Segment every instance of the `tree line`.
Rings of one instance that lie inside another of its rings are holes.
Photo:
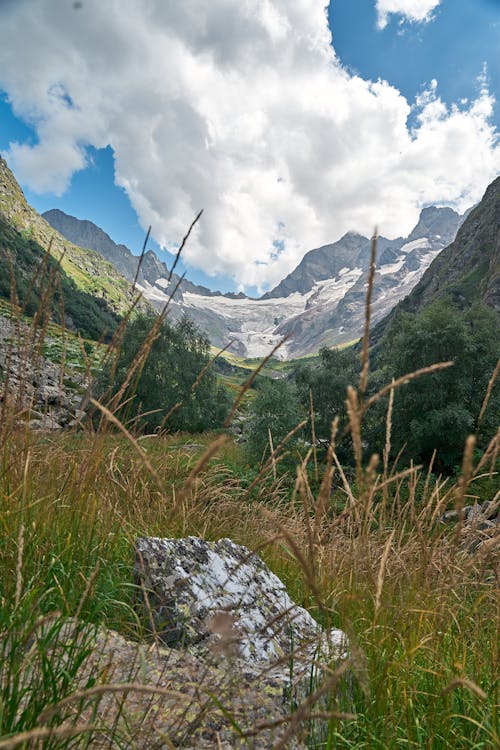
[[[453,366],[411,381],[396,390],[392,410],[392,457],[399,456],[402,463],[412,461],[429,464],[435,451],[434,465],[440,471],[451,472],[459,465],[467,434],[476,433],[480,449],[496,428],[500,403],[498,384],[491,391],[488,406],[479,420],[484,397],[499,355],[497,315],[481,303],[462,311],[445,299],[432,305],[419,315],[406,313],[398,317],[371,356],[371,371],[366,398],[394,379],[437,362],[453,361]],[[151,345],[148,356],[122,395],[119,417],[134,422],[140,429],[152,431],[162,428],[195,432],[222,427],[232,399],[214,369],[209,366],[209,341],[188,318],[175,323],[166,321]],[[314,364],[297,363],[290,373],[282,379],[259,378],[247,411],[244,431],[249,461],[259,463],[303,420],[305,425],[287,444],[296,463],[299,442],[312,444],[312,423],[318,453],[329,444],[332,420],[339,418],[339,434],[347,423],[346,398],[347,386],[358,384],[360,373],[360,353],[356,347],[343,349],[322,349]],[[117,358],[99,378],[100,393],[109,397],[118,392],[154,324],[153,316],[139,315],[128,324]],[[388,395],[368,410],[363,427],[363,447],[367,455],[384,450],[388,399]],[[348,464],[352,459],[351,443],[348,437],[337,448],[342,461]]]

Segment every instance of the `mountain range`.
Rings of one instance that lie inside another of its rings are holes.
[[[29,279],[37,276],[47,250],[53,264],[59,264],[63,281],[66,325],[96,338],[113,328],[141,291],[140,308],[162,307],[177,284],[181,283],[170,305],[170,314],[176,319],[187,313],[208,336],[214,346],[222,347],[232,341],[231,350],[242,357],[262,357],[287,335],[278,355],[284,360],[317,352],[320,347],[343,344],[358,339],[363,330],[367,275],[370,256],[370,239],[351,231],[335,242],[309,251],[298,265],[281,283],[257,300],[241,294],[219,294],[173,274],[169,282],[169,268],[151,251],[145,252],[134,291],[133,286],[139,260],[126,246],[116,244],[104,231],[91,222],[71,217],[56,209],[40,216],[28,203],[5,161],[0,159],[0,297],[10,296],[12,275],[17,286],[17,295],[31,288]],[[416,226],[406,238],[379,238],[377,266],[373,292],[372,317],[375,339],[380,338],[389,322],[402,311],[417,311],[445,293],[464,305],[479,298],[500,312],[500,177],[491,184],[478,206],[461,216],[450,208],[430,206],[423,209]],[[85,327],[85,319],[91,317],[93,325]]]
[[[231,351],[243,357],[264,357],[285,335],[288,339],[278,352],[280,358],[292,358],[316,352],[320,347],[347,343],[359,337],[363,329],[366,275],[370,259],[371,240],[355,232],[349,232],[336,242],[309,251],[292,273],[259,299],[251,299],[242,294],[220,294],[183,280],[171,304],[171,313],[175,318],[187,313],[207,335],[215,346],[222,347],[232,340]],[[373,293],[373,318],[375,323],[385,316],[414,286],[439,252],[453,240],[464,218],[450,208],[427,207],[422,211],[418,223],[407,238],[389,239],[380,236],[378,243],[378,266]],[[114,265],[129,281],[133,281],[137,271],[138,260],[125,245],[118,245],[100,228],[88,221],[82,221],[57,210],[51,210],[42,215],[53,228],[77,245],[97,251]],[[157,307],[163,306],[179,281],[176,275],[168,283],[168,268],[149,250],[144,256],[138,276],[138,286],[150,303]]]

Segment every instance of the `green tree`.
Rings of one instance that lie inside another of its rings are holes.
[[[270,455],[270,435],[274,449],[304,418],[304,411],[301,407],[296,387],[293,383],[283,379],[278,380],[264,379],[259,383],[256,395],[250,406],[246,431],[248,435],[248,451],[252,459],[259,460]],[[298,434],[296,434],[291,442],[287,444],[288,449],[295,444]]]
[[[460,461],[467,434],[479,432],[479,437],[484,439],[491,429],[498,415],[499,399],[498,387],[494,390],[485,419],[478,425],[478,417],[489,380],[499,355],[498,336],[498,318],[492,310],[479,304],[465,311],[458,310],[447,300],[441,300],[430,306],[418,316],[408,314],[401,316],[397,329],[390,332],[384,344],[380,362],[389,380],[437,362],[454,361],[452,367],[419,378],[398,389],[395,395],[393,419],[393,447],[396,452],[405,446],[404,453],[408,458],[428,462],[436,448],[438,469],[451,471]]]
[[[309,411],[311,392],[315,416],[315,430],[317,438],[326,444],[330,441],[332,421],[337,415],[342,425],[346,422],[346,407],[345,403],[348,385],[356,385],[359,378],[360,361],[359,354],[352,348],[340,350],[323,348],[320,352],[320,361],[315,365],[299,365],[294,373],[301,402],[304,408]]]
[[[209,341],[187,317],[176,323],[164,322],[152,344],[148,355],[142,367],[132,379],[122,400],[125,406],[118,410],[117,416],[124,421],[137,416],[139,425],[144,429],[153,430],[163,425],[166,415],[173,410],[165,425],[165,429],[197,432],[222,426],[229,407],[229,395],[211,368],[207,369],[200,380],[199,375],[209,362]],[[126,380],[129,371],[151,331],[155,320],[154,316],[141,314],[128,323],[115,368],[109,367],[101,379],[98,388],[101,395],[113,396]],[[180,402],[182,407],[173,409]]]

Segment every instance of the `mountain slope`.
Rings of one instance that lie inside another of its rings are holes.
[[[182,300],[172,307],[188,313],[207,333],[215,345],[222,346],[233,340],[232,350],[242,356],[263,356],[285,336],[290,337],[277,354],[284,359],[317,352],[322,346],[337,345],[351,341],[361,335],[364,323],[365,284],[370,252],[370,240],[358,234],[349,233],[337,242],[309,252],[295,270],[272,291],[259,300],[228,300],[221,297],[185,293]],[[461,217],[451,209],[432,208],[423,210],[419,223],[411,235],[412,240],[380,238],[378,267],[373,296],[373,319],[376,323],[400,300],[406,296],[461,223]],[[146,296],[155,295],[161,300],[161,280],[157,280],[153,290],[146,290]]]
[[[500,313],[500,176],[487,189],[480,203],[469,212],[455,239],[434,259],[413,289],[383,321],[373,330],[373,340],[378,341],[396,316],[403,312],[417,313],[440,298],[449,295],[455,303],[462,307],[467,306],[476,301],[482,301]]]
[[[352,269],[357,267],[364,271],[368,268],[370,256],[370,239],[354,232],[349,232],[338,241],[309,251],[294,270],[272,290],[264,295],[262,299],[285,297],[295,292],[306,293],[312,290],[315,284],[321,281],[338,278],[344,268]],[[379,243],[382,251],[390,250],[404,244],[402,239],[392,241],[381,237]]]
[[[52,228],[28,203],[6,162],[0,156],[0,264],[1,276],[0,295],[10,299],[12,273],[16,283],[18,296],[23,297],[35,282],[35,292],[31,305],[36,298],[37,285],[43,281],[37,276],[47,250],[51,256],[47,264],[53,269],[60,262],[61,281],[67,325],[76,328],[86,335],[99,338],[105,330],[109,331],[115,328],[120,317],[129,310],[135,296],[130,283],[97,253],[82,249],[70,242]],[[59,291],[54,294],[57,302]]]
[[[111,263],[128,281],[134,282],[139,261],[139,257],[131,252],[129,248],[122,244],[115,243],[106,232],[89,220],[81,220],[69,215],[58,209],[52,209],[42,214],[43,218],[64,237],[80,247],[89,249],[98,253]],[[168,278],[168,269],[152,250],[144,253],[137,280],[140,285],[148,284],[153,286],[158,278]],[[214,293],[208,288],[196,285],[186,279],[182,280],[182,290],[190,291],[194,293],[210,295]],[[173,291],[181,278],[174,272],[167,292]]]

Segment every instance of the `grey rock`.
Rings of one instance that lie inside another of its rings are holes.
[[[39,403],[43,403],[49,405],[61,405],[63,401],[67,401],[65,400],[60,387],[49,383],[39,389],[38,394],[38,399]]]
[[[40,354],[41,344],[38,336],[34,336],[28,325],[0,314],[0,380],[7,380],[8,384],[6,391],[0,386],[2,401],[5,396],[12,405],[13,412],[23,422],[27,417],[30,428],[40,430],[59,430],[83,419],[84,413],[81,408],[83,391],[88,387],[87,377],[67,361],[64,366],[49,360]],[[48,335],[43,341],[50,346],[55,341]]]
[[[481,504],[464,506],[461,510],[451,509],[441,515],[440,524],[462,524],[460,535],[462,540],[460,545],[471,554],[485,548],[490,552],[500,549],[499,502],[486,501]],[[487,547],[482,547],[485,542]]]
[[[37,430],[43,430],[56,431],[62,429],[62,426],[59,422],[48,415],[46,415],[41,419],[30,419],[29,424],[30,429]]]
[[[282,743],[283,750],[307,750],[302,739],[307,730],[307,720],[296,722],[293,732],[289,734],[291,706],[283,703],[279,684],[264,675],[257,677],[214,667],[181,651],[129,641],[115,631],[87,624],[79,620],[55,616],[44,617],[37,629],[30,627],[29,637],[24,640],[28,658],[20,660],[20,671],[14,676],[19,690],[28,690],[33,683],[33,671],[42,669],[48,658],[56,675],[63,673],[71,675],[75,693],[97,683],[102,690],[93,700],[84,702],[79,709],[80,724],[97,727],[88,745],[85,741],[82,746],[105,750],[114,747],[142,750],[158,750],[176,747],[186,750],[239,749],[268,750]],[[113,694],[105,692],[108,683],[121,688]],[[0,636],[0,650],[5,656],[9,645],[2,645]]]
[[[215,660],[232,657],[243,670],[257,674],[263,671],[287,683],[290,679],[290,666],[293,661],[294,678],[301,678],[310,673],[313,664],[321,661],[334,662],[346,657],[347,639],[341,630],[324,632],[308,612],[291,600],[282,582],[257,555],[225,538],[213,543],[194,537],[180,539],[165,539],[148,537],[136,539],[135,580],[148,595],[148,610],[152,615],[156,632],[160,639],[170,647],[187,649],[192,654],[206,658],[211,655]]]

